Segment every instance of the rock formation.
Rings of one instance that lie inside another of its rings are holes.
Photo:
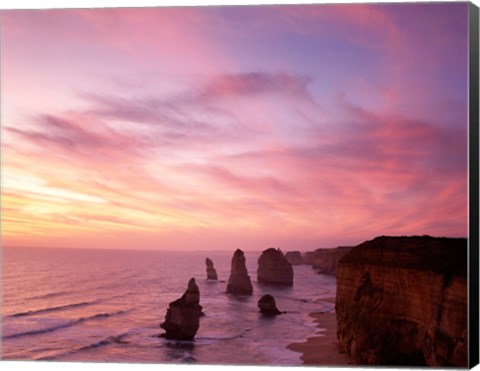
[[[397,365],[447,367],[467,367],[467,240],[462,238],[435,238],[427,236],[401,237],[382,237],[363,243],[353,249],[339,261],[337,269],[337,293],[336,300],[337,334],[340,348],[361,364],[376,365]]]
[[[352,249],[352,247],[343,247],[332,248],[318,249],[313,252],[306,252],[304,260],[305,264],[309,264],[320,273],[325,274],[331,275],[335,275],[338,261]]]
[[[280,249],[269,248],[263,252],[258,261],[257,281],[261,283],[267,283],[278,284],[293,285],[293,269],[291,263],[286,258]]]
[[[281,314],[283,312],[280,312],[276,306],[276,304],[275,300],[272,295],[266,294],[261,297],[258,302],[258,306],[260,310],[261,313],[266,316],[273,316]]]
[[[181,298],[170,303],[165,317],[165,321],[159,326],[167,332],[163,335],[168,339],[183,340],[193,340],[194,337],[199,327],[199,319],[202,314],[202,308],[199,304],[200,294],[194,278],[191,278],[188,284],[188,288]]]
[[[243,251],[239,249],[237,249],[234,254],[231,263],[231,271],[229,279],[227,286],[227,292],[231,294],[238,295],[252,295],[253,289],[249,275],[246,267],[245,258]]]
[[[213,264],[212,260],[207,257],[206,259],[206,263],[207,279],[214,280],[218,280],[217,272],[216,271]]]
[[[285,254],[286,259],[293,265],[302,265],[303,263],[303,259],[301,253],[298,251],[290,251]]]

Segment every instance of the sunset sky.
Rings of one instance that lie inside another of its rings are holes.
[[[467,236],[467,116],[468,56],[467,3],[402,4],[378,5],[330,5],[3,11],[1,17],[1,77],[2,81],[1,144],[2,237],[4,246],[37,246],[101,248],[262,250],[271,246],[293,251],[356,244],[379,235],[402,235]]]

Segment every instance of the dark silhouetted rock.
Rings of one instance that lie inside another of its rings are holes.
[[[261,283],[267,283],[278,284],[293,285],[293,269],[291,263],[286,258],[280,249],[269,248],[262,253],[258,261],[257,281]]]
[[[337,293],[336,300],[337,334],[341,350],[352,356],[358,363],[371,365],[455,367],[467,367],[467,332],[468,328],[467,305],[467,238],[435,238],[427,236],[399,237],[382,237],[363,243],[354,248],[339,261],[337,268]]]
[[[231,271],[227,287],[227,292],[236,295],[252,295],[253,289],[249,275],[246,267],[245,258],[243,251],[239,249],[237,249],[234,254],[231,263]]]
[[[181,298],[170,303],[165,317],[165,321],[159,326],[166,331],[164,336],[168,339],[183,340],[192,340],[194,337],[199,327],[199,318],[203,315],[202,308],[199,303],[200,297],[199,289],[195,282],[194,278],[191,278],[188,284],[188,288]]]
[[[286,259],[293,265],[302,265],[303,263],[303,259],[301,253],[298,251],[290,251],[285,254]]]
[[[260,310],[261,313],[266,316],[273,316],[281,314],[283,312],[280,312],[276,306],[276,304],[275,300],[272,295],[266,294],[261,297],[258,302],[258,306]]]
[[[214,280],[218,280],[217,272],[216,271],[213,264],[212,260],[208,258],[206,258],[206,265],[207,275],[207,279]]]
[[[307,252],[304,257],[304,263],[310,265],[320,273],[325,274],[332,275],[336,274],[337,265],[339,260],[350,251],[354,247],[340,246],[342,247],[332,248],[318,249],[312,252]]]

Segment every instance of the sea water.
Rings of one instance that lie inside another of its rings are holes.
[[[334,305],[321,299],[335,297],[335,277],[318,274],[308,265],[294,266],[294,285],[290,287],[261,285],[256,282],[256,274],[260,252],[246,252],[246,261],[254,291],[252,296],[236,297],[225,293],[233,251],[187,252],[80,249],[16,248],[4,248],[2,258],[2,358],[10,360],[43,360],[97,362],[230,364],[241,365],[301,365],[300,353],[288,350],[286,346],[293,342],[303,342],[318,331],[309,312],[334,312]],[[168,304],[183,294],[191,277],[195,278],[200,290],[200,303],[205,314],[200,320],[200,326],[194,341],[186,342],[168,340],[158,336],[164,331],[158,326],[164,319]],[[273,295],[280,310],[287,313],[273,318],[262,317],[257,306],[258,298],[267,293]],[[219,277],[219,282],[206,280],[205,257],[212,258]]]

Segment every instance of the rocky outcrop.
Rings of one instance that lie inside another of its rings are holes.
[[[290,251],[285,254],[286,259],[293,265],[302,265],[303,263],[303,261],[301,253],[298,251]]]
[[[188,284],[188,288],[181,298],[170,303],[165,317],[165,321],[159,326],[167,332],[163,336],[168,339],[183,340],[193,340],[194,337],[199,327],[199,319],[202,314],[202,308],[199,303],[200,297],[199,289],[193,277],[191,278]]]
[[[261,313],[265,316],[273,316],[278,315],[283,313],[278,310],[275,300],[272,295],[266,294],[261,297],[258,302],[258,306],[260,310]]]
[[[376,365],[398,365],[448,367],[467,367],[467,239],[435,238],[427,236],[409,237],[379,237],[361,244],[353,249],[339,261],[337,269],[337,293],[336,300],[337,334],[340,348],[361,364]]]
[[[342,247],[323,249],[318,249],[313,252],[306,252],[304,260],[305,264],[309,264],[320,273],[325,274],[332,275],[336,274],[337,265],[340,259],[350,251],[353,247],[341,246]]]
[[[280,249],[269,248],[262,253],[258,261],[257,281],[261,283],[292,285],[293,283],[293,270],[292,266]]]
[[[216,271],[213,264],[212,260],[207,257],[206,259],[206,263],[207,279],[214,280],[218,280],[217,272]]]
[[[246,266],[246,262],[244,254],[242,250],[237,249],[234,254],[231,263],[231,271],[229,279],[227,286],[227,293],[238,295],[252,295],[253,289],[249,275]]]

